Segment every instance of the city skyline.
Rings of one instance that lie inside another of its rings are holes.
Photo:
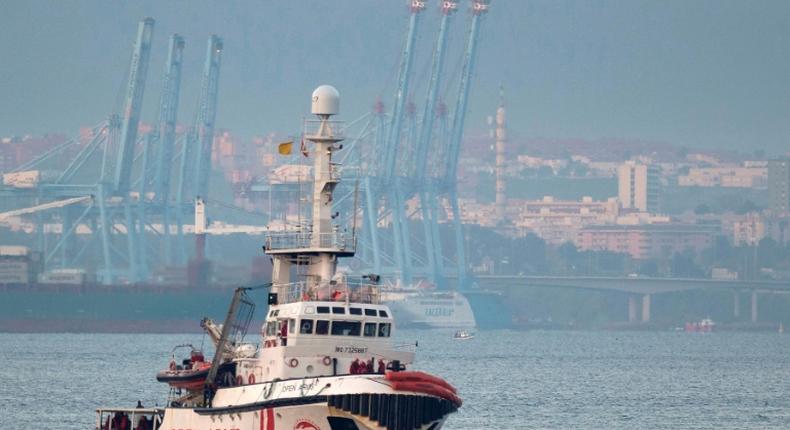
[[[785,126],[790,90],[784,83],[790,65],[786,37],[789,31],[780,19],[790,8],[783,2],[624,2],[609,1],[593,4],[581,2],[496,2],[486,18],[469,114],[468,130],[486,130],[485,122],[497,103],[499,86],[504,84],[509,112],[509,130],[512,138],[556,137],[637,139],[710,149],[766,150],[770,156],[784,153],[789,128]],[[0,40],[0,55],[9,60],[6,70],[1,72],[0,135],[56,133],[76,134],[78,127],[102,121],[118,105],[136,21],[147,15],[158,19],[143,112],[145,122],[155,118],[167,37],[175,31],[187,38],[180,122],[189,123],[194,114],[202,49],[209,34],[216,33],[225,38],[226,48],[218,125],[245,137],[275,131],[286,133],[295,131],[303,108],[298,90],[331,80],[346,94],[342,114],[348,120],[367,112],[378,96],[390,107],[398,54],[403,42],[407,4],[396,0],[373,8],[361,2],[233,4],[137,2],[133,4],[90,2],[76,4],[11,2],[0,22],[13,37]],[[414,85],[410,96],[420,105],[424,91],[431,45],[438,22],[437,4],[429,2],[418,36]],[[468,20],[467,4],[461,2],[458,18],[451,29],[449,74],[457,74],[458,57]],[[321,21],[354,24],[338,27],[334,38],[316,28]]]

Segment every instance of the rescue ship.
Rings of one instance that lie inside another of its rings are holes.
[[[340,168],[331,158],[341,148],[343,123],[329,119],[339,111],[339,94],[335,88],[323,84],[312,93],[312,111],[319,119],[305,121],[304,139],[312,145],[304,150],[313,158],[312,215],[310,225],[300,231],[271,234],[266,237],[264,252],[272,257],[273,269],[268,298],[268,307],[259,345],[242,343],[255,305],[247,293],[251,288],[236,288],[224,324],[220,325],[204,320],[203,326],[215,342],[216,352],[206,373],[200,356],[184,362],[186,369],[172,366],[158,377],[172,387],[166,408],[103,408],[97,410],[96,429],[182,429],[199,430],[222,429],[302,430],[437,430],[462,403],[454,387],[440,377],[413,370],[414,348],[395,345],[392,339],[395,324],[390,309],[382,303],[378,276],[371,274],[354,279],[337,273],[338,259],[355,255],[355,231],[347,232],[334,223],[333,193],[340,180]]]

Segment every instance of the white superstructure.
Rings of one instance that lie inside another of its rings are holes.
[[[394,322],[389,308],[382,302],[377,275],[369,275],[355,279],[336,272],[338,258],[352,256],[355,250],[354,232],[334,223],[333,192],[340,180],[339,170],[332,160],[334,153],[342,148],[342,123],[329,119],[339,111],[339,96],[334,87],[323,85],[313,93],[312,110],[319,120],[305,122],[305,140],[313,143],[309,154],[313,159],[312,219],[308,226],[300,230],[269,234],[263,249],[274,261],[269,307],[257,352],[238,354],[232,351],[251,349],[233,334],[239,332],[241,308],[249,298],[238,288],[221,333],[218,325],[206,323],[220,353],[216,354],[210,371],[186,360],[182,367],[172,362],[170,370],[160,372],[161,381],[182,389],[166,409],[135,410],[133,420],[142,417],[144,428],[206,430],[222,429],[289,430],[415,430],[436,430],[462,404],[453,387],[439,377],[408,370],[414,359],[413,348],[398,348],[392,341]],[[128,417],[129,409],[102,409],[97,412],[97,428],[112,428],[114,421]],[[193,388],[202,383],[203,389]],[[137,420],[131,426],[138,428]]]
[[[382,300],[389,306],[397,320],[400,327],[423,328],[442,328],[465,329],[474,328],[476,324],[475,315],[467,298],[461,293],[454,291],[438,291],[419,285],[405,288],[397,286],[382,290]]]

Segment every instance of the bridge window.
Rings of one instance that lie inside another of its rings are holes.
[[[362,309],[360,308],[355,308],[353,307],[349,309],[349,313],[352,315],[362,315]]]
[[[327,306],[318,306],[317,309],[317,313],[322,314],[326,314],[330,313],[329,307]]]
[[[389,323],[380,323],[378,326],[378,336],[381,337],[389,337],[390,335],[391,324]]]
[[[332,313],[335,314],[345,314],[345,308],[343,307],[332,307]]]
[[[357,321],[332,321],[332,335],[353,336],[359,336],[361,328],[361,322]]]
[[[388,317],[388,314],[386,310],[379,310],[379,316],[384,318]]]
[[[301,321],[300,330],[300,334],[312,334],[313,330],[313,320],[311,319],[302,319]]]
[[[267,323],[266,330],[266,335],[269,336],[274,336],[276,333],[276,322],[274,321],[270,321]]]
[[[317,321],[316,322],[315,334],[317,335],[327,335],[329,332],[329,321],[325,320],[319,320]]]
[[[365,323],[363,333],[365,337],[375,337],[376,335],[376,323]]]
[[[377,312],[376,309],[372,309],[366,308],[364,310],[365,315],[368,316],[377,316]]]

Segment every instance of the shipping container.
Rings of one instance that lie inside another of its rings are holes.
[[[30,278],[27,271],[19,271],[15,272],[0,272],[0,284],[27,284]]]
[[[57,177],[56,173],[48,171],[34,170],[24,171],[3,174],[3,185],[16,188],[34,188],[39,184],[45,182],[49,182],[53,180]]]
[[[7,245],[3,246],[0,246],[0,256],[13,256],[20,257],[27,256],[30,252],[29,248],[22,246],[14,246]]]
[[[57,269],[39,275],[39,283],[46,284],[57,284],[80,285],[85,284],[86,275],[85,271],[81,269]]]

